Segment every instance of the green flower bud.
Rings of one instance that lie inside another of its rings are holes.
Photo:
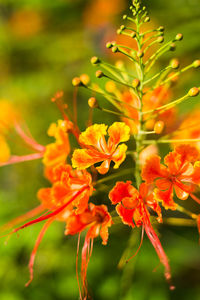
[[[141,50],[137,52],[137,57],[140,58],[144,56],[144,54],[142,50]]]
[[[109,48],[107,49],[112,48],[113,44],[111,42],[107,42],[106,44],[106,48]]]
[[[96,64],[100,63],[100,59],[97,57],[95,56],[91,58],[91,63],[95,65]]]
[[[176,59],[172,59],[170,62],[170,66],[174,69],[178,69],[180,64],[179,65],[179,61]]]
[[[147,16],[144,20],[145,23],[150,21],[150,17]]]
[[[135,88],[137,88],[140,84],[140,80],[138,79],[134,79],[132,82],[132,86]]]
[[[125,25],[121,25],[120,28],[122,31],[126,28]]]
[[[199,93],[199,88],[195,87],[194,87],[190,89],[188,93],[188,94],[190,97],[194,97],[198,95]]]
[[[97,78],[101,78],[105,75],[104,74],[101,70],[97,70],[95,74]]]
[[[170,51],[173,51],[177,48],[176,47],[175,43],[171,43],[170,47],[169,48]]]
[[[130,34],[131,38],[135,38],[136,37],[136,33],[134,32],[133,32]]]
[[[127,19],[127,15],[123,15],[123,20],[126,20]]]
[[[72,85],[75,87],[81,86],[81,81],[79,77],[74,77],[72,80]]]
[[[175,40],[177,41],[181,41],[183,39],[183,35],[180,33],[176,35]]]
[[[164,29],[166,29],[162,26],[161,25],[158,29],[158,31],[163,32],[164,32]]]
[[[115,45],[112,49],[113,54],[114,53],[118,52],[118,47],[116,46]]]
[[[163,36],[159,36],[161,37],[158,37],[157,42],[162,43],[164,41],[164,37]]]
[[[200,67],[200,60],[195,60],[193,63],[194,68],[196,68]]]
[[[119,36],[122,32],[122,30],[120,29],[119,30],[118,28],[117,33]]]

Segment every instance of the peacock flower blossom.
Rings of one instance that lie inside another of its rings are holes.
[[[81,296],[86,297],[88,292],[87,289],[87,271],[89,260],[91,256],[93,248],[93,241],[99,234],[102,239],[102,244],[106,246],[108,239],[108,228],[113,224],[112,219],[108,211],[107,206],[103,205],[96,206],[92,203],[90,203],[85,211],[78,215],[74,210],[68,218],[67,221],[65,233],[67,235],[72,235],[79,234],[79,238],[81,232],[86,229],[88,229],[83,246],[82,250],[81,261],[81,276],[82,292],[80,289],[80,299],[87,299]],[[77,250],[79,251],[79,241]],[[77,276],[78,279],[78,273]],[[77,263],[78,265],[78,260]]]
[[[117,205],[116,210],[121,218],[123,223],[128,225],[134,228],[136,226],[140,226],[144,223],[144,219],[147,215],[149,219],[149,213],[146,207],[150,208],[157,213],[158,217],[158,222],[162,222],[162,218],[161,211],[160,207],[158,203],[154,198],[153,194],[149,187],[145,183],[141,183],[139,191],[131,185],[131,181],[125,182],[117,182],[114,188],[110,191],[109,196],[110,201],[111,200],[112,204]],[[144,210],[146,211],[144,215]]]
[[[96,168],[100,174],[104,174],[108,172],[110,166],[111,160],[115,163],[114,167],[115,169],[119,167],[121,163],[125,160],[127,147],[124,143],[119,145],[119,143],[124,142],[129,140],[130,136],[130,131],[129,127],[122,122],[114,122],[109,128],[104,124],[95,124],[87,128],[86,131],[80,134],[79,141],[83,146],[84,149],[76,149],[73,154],[72,159],[72,167],[80,169],[85,169],[99,162],[102,162],[100,166]],[[109,137],[107,143],[104,136],[107,135],[107,127]]]
[[[165,275],[166,279],[170,282],[171,274],[170,268],[167,257],[163,249],[159,239],[152,226],[150,220],[150,214],[148,210],[150,208],[157,213],[158,217],[158,222],[162,222],[162,218],[161,211],[160,207],[158,203],[154,198],[153,194],[150,187],[145,183],[142,183],[140,186],[139,191],[131,185],[131,180],[126,182],[117,182],[113,189],[109,192],[109,197],[113,205],[117,205],[116,210],[121,218],[123,223],[128,225],[134,228],[136,224],[136,227],[143,226],[143,227],[159,258],[165,269]],[[171,284],[169,289],[175,289]]]
[[[176,204],[173,199],[174,190],[177,197],[182,200],[186,200],[191,193],[196,189],[196,185],[200,183],[200,162],[198,161],[199,157],[199,152],[196,148],[189,145],[181,145],[176,147],[174,151],[169,153],[164,159],[165,166],[160,163],[160,157],[156,155],[149,157],[144,166],[142,172],[142,176],[143,180],[145,180],[147,184],[155,184],[154,196],[156,200],[161,201],[163,205],[166,209],[176,210]]]
[[[80,195],[76,197],[74,201],[65,209],[68,211],[62,211],[62,214],[58,217],[65,220],[68,213],[74,207],[76,208],[75,212],[78,214],[82,213],[88,206],[88,202],[89,198],[93,192],[92,179],[91,175],[86,170],[80,171],[82,170],[73,170],[71,166],[65,164],[61,164],[55,167],[54,167],[51,173],[51,177],[52,187],[46,188],[41,188],[38,192],[38,197],[41,202],[43,207],[49,210],[54,211],[68,202],[71,197],[72,197],[80,190],[85,186],[89,187],[83,191]]]
[[[48,135],[55,138],[55,142],[53,143],[48,144],[45,148],[45,150],[43,160],[43,164],[47,167],[51,167],[56,165],[60,163],[64,163],[70,151],[70,145],[68,135],[68,130],[71,129],[72,125],[73,124],[69,121],[63,120],[58,120],[57,125],[56,123],[52,123],[49,128],[47,134],[48,132]]]

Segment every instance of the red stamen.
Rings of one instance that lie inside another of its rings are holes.
[[[39,152],[41,153],[35,153],[22,156],[17,156],[15,155],[11,156],[11,157],[8,161],[1,163],[0,162],[0,167],[8,165],[10,165],[23,162],[28,161],[39,159],[43,157],[43,153]]]
[[[142,226],[141,240],[139,246],[134,255],[132,255],[127,261],[126,259],[126,263],[127,263],[133,258],[137,255],[141,247],[143,242],[144,232],[144,226]]]
[[[54,220],[55,219],[51,219],[47,221],[44,225],[39,234],[37,239],[33,250],[30,257],[29,266],[30,277],[29,281],[25,284],[26,287],[32,282],[33,278],[33,268],[36,254],[39,246],[45,233],[46,233],[46,231],[50,225]]]

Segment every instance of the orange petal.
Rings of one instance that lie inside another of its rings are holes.
[[[98,157],[94,157],[90,154],[92,154],[92,151],[87,149],[77,149],[73,152],[72,159],[72,164],[73,168],[84,169],[85,169],[98,162],[104,160],[101,157],[97,158]]]
[[[3,163],[8,161],[10,157],[10,150],[8,145],[6,141],[3,136],[0,136],[0,162]]]
[[[80,134],[79,139],[80,143],[87,145],[98,147],[98,144],[101,137],[106,135],[107,133],[107,126],[104,124],[95,124],[87,128],[84,132]]]
[[[160,157],[156,155],[152,155],[154,156],[150,156],[149,159],[147,159],[145,164],[143,168],[142,169],[142,179],[146,181],[148,183],[153,183],[154,180],[159,177],[163,177],[166,172],[166,170],[163,166],[163,169],[161,168],[162,166],[160,163]]]
[[[127,147],[125,144],[122,144],[118,146],[112,157],[112,160],[115,162],[114,169],[120,168],[119,167],[123,161],[124,161],[126,157],[126,153]]]
[[[110,165],[110,160],[106,160],[98,167],[96,167],[96,168],[101,175],[102,173],[102,175],[107,173],[109,169]]]
[[[173,199],[173,186],[171,185],[170,189],[166,191],[160,191],[159,189],[155,189],[154,192],[154,196],[156,201],[161,201],[163,206],[164,206],[165,210],[166,209],[176,210],[176,205]]]
[[[182,159],[182,161],[187,161],[192,162],[196,161],[199,157],[199,152],[196,147],[192,146],[191,146],[188,144],[184,145],[180,145],[175,148],[175,152],[176,152],[181,155]]]
[[[110,137],[108,141],[108,146],[109,148],[113,146],[111,145],[116,145],[120,143],[120,142],[124,142],[129,140],[130,136],[130,130],[129,126],[122,122],[114,122],[110,127],[109,126],[108,133]]]
[[[134,228],[135,226],[135,224],[133,222],[133,214],[135,210],[136,209],[128,209],[124,208],[121,204],[119,204],[116,206],[116,210],[119,215],[121,218],[123,223],[130,226]]]

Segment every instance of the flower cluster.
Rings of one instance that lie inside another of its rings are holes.
[[[124,35],[135,40],[136,48],[132,49],[124,45],[119,45],[115,42],[109,42],[106,46],[114,53],[119,52],[135,66],[135,71],[131,72],[121,60],[112,65],[104,62],[96,56],[91,59],[92,64],[100,68],[96,73],[97,78],[106,78],[105,88],[91,82],[86,73],[72,80],[76,96],[78,88],[83,87],[93,94],[88,101],[90,116],[89,125],[85,131],[81,132],[77,123],[76,97],[73,101],[73,113],[69,114],[63,99],[63,93],[59,92],[52,98],[52,102],[56,103],[63,118],[51,124],[48,130],[48,136],[55,138],[53,142],[44,146],[36,142],[29,133],[22,129],[22,120],[13,114],[13,110],[6,101],[0,104],[5,106],[4,115],[0,117],[0,162],[0,166],[41,158],[44,166],[44,174],[50,183],[50,187],[41,188],[37,195],[40,202],[39,206],[31,211],[7,224],[7,229],[21,223],[24,223],[11,231],[13,233],[36,223],[45,222],[36,241],[29,263],[30,279],[27,285],[32,281],[35,256],[39,245],[48,227],[55,221],[65,222],[65,235],[78,235],[78,251],[81,233],[86,231],[82,251],[79,291],[81,299],[87,299],[88,293],[86,274],[93,247],[93,240],[100,235],[103,245],[107,245],[109,227],[114,226],[114,219],[118,218],[122,223],[131,227],[134,233],[137,227],[146,233],[165,269],[165,276],[172,290],[170,265],[152,223],[152,219],[162,224],[165,214],[164,210],[177,210],[191,218],[200,231],[200,216],[182,207],[182,200],[193,200],[200,203],[198,196],[200,180],[200,163],[199,140],[200,132],[198,119],[198,113],[189,115],[180,125],[179,118],[178,105],[187,99],[199,95],[199,87],[192,87],[187,94],[175,100],[171,100],[173,96],[172,87],[182,73],[190,68],[198,68],[200,64],[199,60],[180,70],[178,59],[172,59],[166,67],[152,76],[151,71],[158,58],[166,52],[175,49],[175,43],[182,39],[182,34],[177,34],[175,38],[158,48],[153,54],[149,55],[148,51],[152,45],[164,42],[164,30],[162,26],[145,32],[141,29],[144,24],[150,21],[145,7],[142,7],[138,0],[133,0],[133,4],[130,8],[134,17],[123,16],[124,20],[130,21],[131,25],[122,25],[118,31],[118,35]],[[36,152],[20,156],[11,155],[5,139],[4,126],[8,130],[11,126],[28,146]],[[96,205],[95,196],[98,191],[98,184],[121,175],[121,171],[117,172],[112,171],[122,167],[131,178],[127,181],[118,181],[113,184],[108,195],[105,195],[105,204]],[[108,126],[101,122],[97,124],[92,124],[92,112],[95,108],[118,117],[118,121]],[[168,144],[174,149],[163,158],[159,148],[159,144]],[[104,96],[110,106],[102,107],[97,95]],[[131,171],[127,167],[126,158],[128,154],[133,160]],[[76,148],[70,145],[69,135],[73,135],[77,143]],[[183,218],[183,224],[188,220]]]

